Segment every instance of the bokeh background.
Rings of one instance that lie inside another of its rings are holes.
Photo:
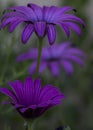
[[[34,130],[56,130],[57,127],[64,125],[68,126],[73,130],[93,130],[93,25],[93,0],[38,0],[13,0],[15,1],[9,0],[0,0],[0,17],[2,16],[3,10],[7,7],[20,4],[20,5],[24,5],[29,2],[38,3],[36,4],[43,5],[57,5],[61,6],[66,5],[70,5],[77,9],[76,15],[82,18],[83,18],[86,23],[86,27],[83,31],[83,35],[79,38],[75,33],[71,32],[71,36],[68,40],[62,31],[58,29],[58,35],[57,42],[61,42],[67,40],[71,41],[76,46],[81,49],[86,53],[87,57],[85,63],[85,67],[81,68],[76,65],[74,65],[74,73],[71,77],[65,74],[64,70],[61,70],[61,74],[56,78],[55,78],[46,70],[41,77],[43,81],[42,85],[43,84],[45,84],[49,83],[58,86],[62,92],[66,95],[66,99],[63,101],[62,105],[51,109],[48,111],[41,117],[37,119],[34,125]],[[5,29],[0,31],[0,87],[5,86],[10,87],[6,84],[9,80],[14,81],[12,80],[19,79],[24,80],[24,78],[28,75],[28,71],[27,70],[29,66],[31,63],[31,61],[26,61],[21,63],[17,63],[15,59],[20,54],[27,51],[28,50],[33,47],[37,47],[38,42],[36,37],[35,34],[26,45],[22,45],[20,38],[22,29],[18,27],[15,31],[11,34],[8,33],[7,29]],[[11,106],[7,105],[2,105],[2,102],[8,98],[0,94],[0,130],[18,130],[22,129],[24,130],[24,126],[23,125],[24,121],[21,117]],[[45,38],[45,43],[47,42]]]

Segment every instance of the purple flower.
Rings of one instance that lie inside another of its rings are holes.
[[[74,30],[78,35],[81,35],[81,29],[78,24],[78,23],[84,26],[84,21],[78,17],[72,14],[66,12],[73,10],[75,11],[76,10],[69,6],[62,7],[50,6],[51,7],[43,6],[42,8],[39,6],[31,3],[26,6],[15,6],[7,9],[8,11],[3,15],[1,23],[1,28],[3,28],[9,25],[9,32],[13,32],[18,25],[22,23],[24,23],[24,28],[22,34],[22,38],[21,38],[23,43],[26,43],[29,39],[33,33],[34,32],[36,33],[39,38],[43,38],[46,34],[48,39],[48,40],[51,45],[55,42],[56,38],[56,30],[55,26],[57,25],[61,27],[69,38],[70,33],[70,29]]]
[[[37,79],[33,81],[32,78],[28,77],[27,77],[25,81],[24,82],[23,84],[20,80],[17,80],[13,82],[9,82],[9,84],[12,89],[13,90],[11,90],[7,88],[0,88],[0,92],[8,96],[11,100],[9,103],[13,105],[16,110],[25,118],[30,118],[32,119],[40,116],[41,115],[47,110],[52,107],[57,105],[61,103],[61,101],[64,97],[64,95],[58,90],[59,89],[51,85],[45,85],[42,89],[41,86],[41,80],[39,79]]]
[[[60,66],[61,64],[64,69],[65,69],[66,73],[71,75],[72,73],[73,75],[73,66],[72,62],[75,62],[81,66],[85,65],[84,64],[85,57],[86,57],[84,52],[79,49],[70,45],[72,44],[69,42],[65,42],[59,45],[56,45],[51,47],[51,46],[48,48],[43,48],[42,52],[41,61],[39,72],[40,73],[41,73],[46,69],[44,68],[48,67],[54,76],[58,76],[58,75],[60,72]],[[38,51],[37,48],[33,48],[35,49],[31,49],[30,51],[20,55],[20,56],[17,57],[17,61],[20,62],[26,60],[33,60],[33,61],[29,69],[29,73],[33,74],[35,72],[36,68],[37,59],[38,55]]]

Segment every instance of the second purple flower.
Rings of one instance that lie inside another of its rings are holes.
[[[86,56],[84,52],[79,49],[70,45],[72,44],[69,42],[64,42],[64,43],[50,47],[49,48],[45,47],[42,49],[41,62],[40,66],[39,73],[41,73],[48,67],[50,71],[51,71],[54,76],[58,76],[60,72],[60,66],[64,66],[63,67],[67,73],[68,74],[73,74],[73,65],[72,63],[74,62],[80,65],[81,66],[85,65],[84,64],[84,61]],[[35,73],[37,61],[38,54],[38,50],[39,49],[35,48],[27,52],[17,57],[17,61],[20,62],[26,60],[31,60],[33,61],[29,69],[29,73],[33,74],[34,73]]]

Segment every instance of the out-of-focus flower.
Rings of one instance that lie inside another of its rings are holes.
[[[39,38],[43,38],[46,34],[47,35],[49,43],[52,45],[55,42],[56,38],[56,30],[55,26],[57,25],[61,27],[69,38],[70,33],[70,29],[74,30],[78,35],[81,35],[81,29],[78,24],[78,23],[84,26],[84,24],[83,20],[76,16],[72,14],[66,12],[73,10],[75,11],[75,9],[69,6],[62,7],[50,6],[51,7],[44,6],[41,8],[40,6],[33,4],[29,3],[31,4],[27,4],[27,6],[15,6],[7,9],[8,11],[3,16],[1,22],[1,28],[3,28],[9,25],[9,32],[13,32],[18,25],[22,23],[25,23],[24,28],[22,34],[22,42],[25,43],[27,42],[33,33],[34,32],[36,33]]]
[[[47,110],[52,107],[57,105],[61,103],[61,101],[64,97],[64,95],[58,90],[59,89],[51,85],[45,85],[42,89],[41,86],[41,80],[39,79],[37,79],[33,81],[32,78],[29,77],[28,76],[23,84],[20,80],[17,80],[13,82],[9,82],[9,84],[12,89],[13,90],[7,89],[9,88],[0,87],[0,92],[8,96],[11,100],[9,103],[13,105],[16,110],[25,118],[30,118],[32,119],[40,116],[41,115]]]
[[[69,42],[64,42],[64,43],[57,45],[47,48],[48,47],[44,48],[43,47],[41,58],[41,62],[40,66],[39,73],[41,73],[46,69],[44,68],[48,67],[50,71],[51,71],[54,76],[58,76],[60,72],[60,64],[65,69],[66,73],[71,75],[72,73],[73,75],[74,68],[72,62],[74,62],[80,65],[81,66],[85,65],[84,64],[85,57],[86,57],[84,52],[79,49],[70,45],[72,44]],[[17,61],[20,62],[26,60],[33,60],[33,61],[29,69],[29,73],[33,74],[35,72],[36,68],[38,53],[38,49],[36,48],[32,49],[30,51],[20,55],[20,56],[17,57]]]

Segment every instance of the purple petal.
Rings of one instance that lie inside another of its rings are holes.
[[[70,30],[69,26],[62,22],[57,22],[56,24],[58,25],[63,29],[67,36],[68,38],[70,35]]]
[[[23,108],[23,107],[18,110],[22,113],[23,113],[29,109],[30,108],[25,107],[27,108]]]
[[[15,105],[14,103],[14,108],[16,109],[20,108],[25,106],[23,105],[21,105],[17,103]]]
[[[57,14],[61,15],[69,11],[75,9],[73,7],[69,6],[65,6],[60,8],[59,9]]]
[[[35,62],[37,61],[33,62],[29,68],[29,72],[30,74],[34,74],[36,70],[36,68],[37,62]],[[39,74],[40,74],[44,71],[47,66],[46,62],[41,61],[40,67],[39,70]]]
[[[35,30],[38,36],[42,38],[43,37],[44,37],[46,27],[46,23],[44,22],[35,22]]]
[[[4,20],[3,21],[1,25],[2,29],[3,28],[9,24],[10,23],[14,21],[17,21],[15,20],[19,17],[11,17],[9,18],[8,18]]]
[[[86,54],[82,51],[79,49],[72,47],[74,48],[70,48],[67,52],[68,55],[77,55],[78,56],[79,55],[81,57],[86,58]]]
[[[30,105],[30,106],[22,108],[19,109],[19,111],[23,113],[27,111],[29,109],[33,110],[32,111],[32,112],[36,109],[37,109],[38,106],[36,105]],[[37,113],[33,113],[31,114],[36,114]],[[31,115],[31,116],[32,116],[33,115]]]
[[[23,102],[24,93],[23,89],[23,85],[21,81],[19,80],[14,81],[16,82],[8,82],[9,86],[13,89],[13,91],[15,94],[20,104],[21,103]]]
[[[64,23],[70,27],[68,28],[70,28],[76,32],[80,37],[82,33],[82,32],[80,27],[78,27],[80,26],[75,23],[70,22],[66,22]]]
[[[51,102],[53,104],[51,105],[56,105],[60,104],[63,98],[64,98],[66,97],[62,94],[59,94],[57,95],[53,98]]]
[[[61,29],[62,27],[68,38],[70,35],[70,30],[68,26],[62,23],[61,25]]]
[[[71,44],[70,42],[63,42],[62,44],[61,42],[59,46],[58,44],[52,47],[51,48],[52,56],[56,57],[54,58],[59,58],[64,54],[65,54],[67,50]],[[53,47],[54,47],[54,48],[53,49]],[[59,51],[56,51],[57,50]],[[55,54],[55,52],[56,52],[56,53]]]
[[[48,7],[44,6],[43,8],[44,16],[44,20],[48,22],[49,23],[53,23],[58,19],[59,19],[60,16],[62,19],[62,15],[68,11],[73,10],[73,8],[69,6],[64,7],[60,8],[59,8],[55,6]]]
[[[26,60],[36,60],[38,55],[38,51],[37,48],[34,48],[29,51],[25,53],[21,54],[16,58],[17,62],[20,62]]]
[[[45,85],[41,91],[40,97],[40,101],[43,100],[43,97],[46,93],[47,92],[51,90],[53,90],[53,86],[51,85],[46,85],[46,87]]]
[[[62,59],[61,63],[67,73],[71,75],[72,73],[73,75],[73,66],[72,65],[69,61],[63,60]]]
[[[31,75],[35,73],[36,69],[37,62],[35,62],[37,61],[33,62],[29,68],[29,72]]]
[[[63,17],[61,16],[65,15],[63,14],[71,10],[73,10],[73,8],[69,6],[64,6],[66,7],[56,8],[56,11],[54,11],[51,17],[53,23],[54,22],[58,19]]]
[[[77,63],[82,66],[84,65],[84,63],[83,59],[80,58],[80,57],[72,55],[65,55],[64,58],[67,59],[71,60]]]
[[[59,9],[55,6],[48,7],[44,6],[43,8],[44,16],[44,21],[49,22],[47,23],[52,23],[55,19],[54,14],[55,16],[55,12]]]
[[[41,60],[39,71],[40,74],[44,71],[47,66],[47,63],[46,62],[42,62]]]
[[[61,95],[61,92],[55,87],[51,85],[48,85],[44,86],[44,87],[41,92],[40,97],[41,102],[44,103],[42,102],[47,102],[48,100],[52,100],[53,98],[59,95]]]
[[[62,17],[62,21],[70,21],[68,20],[78,22],[84,26],[85,26],[85,25],[84,21],[80,18],[71,14],[66,14]]]
[[[32,24],[27,24],[24,29],[22,33],[22,42],[25,44],[27,42],[34,31],[34,28]]]
[[[35,21],[37,20],[37,17],[33,10],[31,8],[23,6],[15,6],[7,9],[9,10],[13,10],[14,12],[14,10],[19,12],[25,15],[25,16],[28,20]]]
[[[27,6],[31,8],[32,8],[36,15],[39,21],[41,21],[43,19],[43,15],[42,8],[41,7],[36,5],[37,4],[33,4],[31,3],[30,5],[30,2]]]
[[[36,60],[38,56],[38,52],[37,48],[31,48],[33,49],[29,49],[31,50],[18,56],[16,60],[18,61],[16,62],[20,62],[26,60]]]
[[[28,77],[27,77],[24,82],[24,97],[25,99],[24,100],[26,105],[29,106],[27,105],[32,104],[34,97],[33,99],[34,91],[34,84],[32,80],[32,78]]]
[[[14,102],[16,103],[17,102],[17,98],[16,97],[12,92],[12,91],[6,88],[0,88],[0,92],[10,97],[13,101]]]
[[[22,23],[20,22],[24,22],[23,21],[22,19],[18,19],[15,21],[10,23],[9,30],[10,33],[13,32],[18,25]]]
[[[50,62],[49,65],[49,67],[51,71],[54,76],[58,76],[59,72],[59,66],[57,62]]]
[[[49,47],[50,48],[44,47],[43,46],[42,53],[41,60],[46,60],[50,58],[50,56],[51,52],[50,54],[51,48]],[[53,47],[53,46],[52,45],[52,47]]]
[[[38,104],[39,102],[39,98],[41,90],[41,80],[40,79],[36,79],[34,82],[34,94],[33,99],[35,104]]]
[[[27,20],[25,15],[19,12],[10,12],[5,14],[4,14],[1,20],[4,20],[10,17],[16,17],[21,18],[25,20]]]
[[[54,43],[56,39],[56,30],[54,25],[48,25],[47,28],[47,34],[48,40],[50,44],[50,45],[54,44]]]

